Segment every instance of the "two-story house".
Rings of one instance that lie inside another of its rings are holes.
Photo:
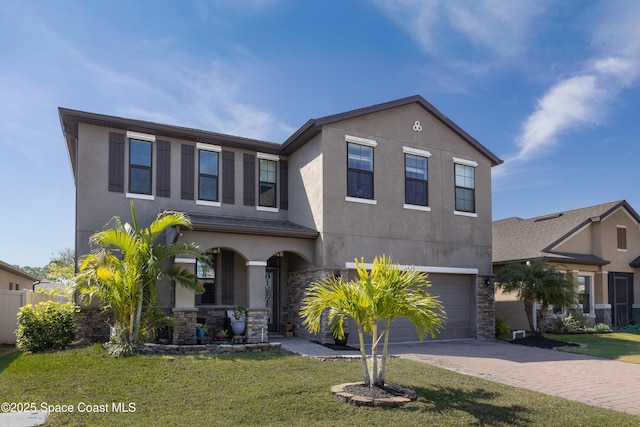
[[[307,336],[298,314],[306,286],[319,278],[337,274],[353,278],[355,258],[371,262],[375,256],[385,254],[400,263],[429,273],[432,294],[440,296],[447,313],[447,326],[439,338],[492,338],[494,315],[491,254],[491,168],[503,162],[419,95],[394,101],[308,121],[281,145],[223,134],[59,108],[59,112],[76,184],[76,252],[79,257],[89,250],[88,237],[115,215],[128,219],[129,202],[134,199],[139,220],[148,224],[158,212],[167,209],[189,212],[194,230],[177,230],[166,238],[196,243],[210,255],[212,270],[186,257],[175,260],[193,268],[201,278],[206,292],[198,295],[179,287],[166,286],[159,300],[183,323],[174,336],[174,342],[192,342],[197,317],[216,326],[230,305],[241,304],[247,307],[247,341],[256,343],[268,332],[279,332],[283,322],[294,322],[296,335]],[[414,329],[401,320],[396,323],[390,339],[398,341],[417,340]],[[329,338],[328,330],[315,339]]]
[[[526,219],[518,218],[509,218],[493,222],[493,262],[496,273],[507,263],[543,260],[570,275],[575,284],[578,297],[576,303],[590,324],[603,323],[617,327],[640,321],[640,304],[635,302],[640,296],[640,290],[635,290],[640,284],[640,216],[625,200],[603,204]],[[496,297],[496,312],[513,328],[528,329],[523,306],[511,295],[497,292]]]

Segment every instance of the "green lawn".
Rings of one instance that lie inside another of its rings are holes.
[[[387,374],[388,380],[416,389],[419,400],[395,409],[361,408],[339,402],[329,391],[331,385],[360,380],[361,368],[359,361],[340,361],[324,362],[283,353],[247,353],[233,356],[203,357],[184,356],[175,358],[138,356],[126,359],[108,358],[98,345],[86,348],[39,355],[9,354],[0,358],[0,402],[17,402],[54,405],[71,405],[75,413],[52,413],[46,426],[73,425],[187,425],[217,426],[236,425],[259,426],[460,426],[601,425],[640,426],[640,417],[593,407],[448,371],[408,360],[391,359]],[[109,409],[106,413],[77,412],[84,405],[96,405],[96,409]],[[126,413],[113,411],[113,404],[117,407],[136,410]]]
[[[577,349],[563,349],[563,351],[589,355],[635,363],[640,363],[640,332],[615,332],[617,333],[597,334],[577,334],[573,335],[561,334],[545,334],[548,338],[581,344],[585,344],[588,347]]]

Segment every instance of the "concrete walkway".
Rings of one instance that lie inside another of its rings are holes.
[[[472,340],[389,345],[390,354],[403,358],[426,363],[457,372],[505,384],[536,391],[595,406],[633,414],[640,415],[640,406],[637,401],[640,394],[640,364],[636,364],[562,352],[516,345],[506,343]],[[357,352],[340,352],[296,338],[278,338],[284,349],[300,354],[315,357],[338,357],[342,355],[357,356]]]

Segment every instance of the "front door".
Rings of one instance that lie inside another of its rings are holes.
[[[633,293],[633,274],[629,273],[620,273],[614,272],[609,274],[609,301],[611,305],[612,313],[612,322],[614,327],[623,327],[629,324],[632,319],[632,306],[634,298]]]
[[[265,275],[265,304],[268,311],[268,332],[278,332],[277,328],[278,322],[277,316],[278,312],[278,268],[271,268],[267,267]]]

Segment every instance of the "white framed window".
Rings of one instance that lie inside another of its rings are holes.
[[[377,145],[377,141],[358,137],[346,135],[345,140],[347,143],[347,191],[346,200],[375,204],[374,193],[374,149]]]
[[[197,143],[196,147],[198,150],[198,196],[195,204],[220,207],[221,205],[219,199],[219,163],[220,153],[222,150],[220,146],[202,143]]]
[[[429,151],[420,150],[408,147],[403,147],[404,159],[404,170],[405,200],[404,207],[410,209],[429,210],[428,175],[428,159],[431,155]]]
[[[128,140],[128,191],[125,195],[130,198],[149,199],[154,199],[152,191],[153,186],[152,182],[153,176],[153,144],[156,140],[155,135],[151,135],[132,131],[127,131],[126,136]]]
[[[455,193],[455,214],[474,217],[477,216],[476,210],[475,179],[475,169],[478,164],[477,162],[453,157],[454,167]]]
[[[260,210],[274,212],[278,212],[277,204],[278,192],[278,182],[277,178],[278,174],[278,168],[279,156],[261,153],[257,153],[258,163],[258,202],[257,209]]]
[[[582,308],[583,314],[595,316],[594,301],[594,274],[581,272],[578,276],[576,293],[578,297],[578,302]]]
[[[624,225],[618,225],[616,226],[617,236],[617,250],[622,252],[626,252],[627,250],[627,227]]]

